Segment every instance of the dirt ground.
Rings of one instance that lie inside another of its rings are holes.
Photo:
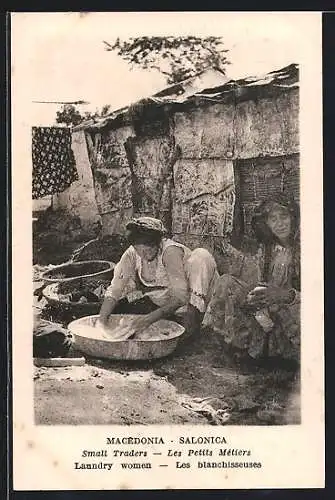
[[[259,366],[239,362],[213,333],[207,328],[189,345],[180,346],[169,358],[147,362],[119,362],[88,358],[84,367],[48,368],[35,368],[35,418],[37,424],[134,424],[177,424],[184,423],[242,425],[279,425],[300,423],[299,370],[280,361],[269,366]],[[210,397],[210,407],[204,410],[198,400]],[[53,249],[53,261],[60,260],[55,252],[56,245]],[[53,262],[44,255],[42,264]],[[74,318],[68,316],[67,322]]]
[[[185,409],[185,402],[191,402],[197,398],[212,397],[214,402],[213,407],[228,410],[229,419],[223,423],[230,425],[272,425],[295,424],[300,423],[299,404],[299,384],[296,370],[290,368],[243,366],[239,365],[225,353],[211,333],[207,331],[191,345],[181,348],[168,358],[147,362],[120,362],[88,358],[85,367],[47,368],[35,368],[35,410],[36,424],[75,424],[79,425],[100,424],[178,424],[183,423],[204,424],[213,423],[212,414]]]

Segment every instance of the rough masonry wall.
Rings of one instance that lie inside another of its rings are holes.
[[[235,118],[233,123],[234,137],[234,155],[235,159],[255,158],[259,156],[277,156],[286,155],[299,152],[299,95],[298,90],[294,90],[269,98],[264,98],[254,101],[246,101],[237,104]]]
[[[217,104],[209,107],[190,110],[186,113],[175,113],[174,118],[174,134],[181,156],[177,161],[174,168],[173,212],[173,234],[180,241],[192,248],[201,246],[213,251],[215,239],[231,232],[232,228],[235,193],[234,175],[232,158],[233,150],[233,126],[234,106]]]
[[[176,160],[178,153],[173,136],[165,135],[157,136],[157,135],[149,138],[144,137],[130,137],[126,143],[126,149],[132,177],[132,191],[133,213],[134,217],[143,216],[152,216],[161,219],[170,232],[172,225],[172,201],[173,179],[173,166]]]
[[[132,215],[150,215],[162,218],[175,237],[193,247],[202,246],[212,249],[215,242],[233,229],[235,195],[234,162],[244,159],[285,156],[299,152],[298,114],[299,109],[298,90],[293,90],[276,96],[235,103],[215,103],[172,114],[169,131],[162,128],[162,133],[136,135],[134,128],[126,126],[113,130],[106,130],[87,136],[98,207],[102,220],[104,234],[122,233],[125,224]]]
[[[123,233],[125,223],[131,216],[133,208],[132,199],[132,184],[131,173],[125,148],[124,146],[128,138],[135,134],[132,127],[122,127],[114,130],[104,130],[100,133],[90,134],[86,134],[88,148],[93,176],[98,208],[102,221],[103,234]]]
[[[181,157],[176,163],[174,171],[173,231],[179,240],[193,247],[201,245],[214,250],[223,235],[230,234],[236,221],[236,194],[240,201],[239,191],[242,187],[245,194],[250,189],[254,195],[249,204],[247,198],[241,208],[244,212],[246,225],[244,229],[248,231],[252,209],[265,197],[269,195],[269,178],[273,179],[273,192],[280,190],[284,181],[285,189],[292,192],[299,199],[297,176],[297,160],[299,148],[299,130],[298,126],[299,106],[299,98],[298,89],[276,96],[234,103],[218,103],[205,107],[201,107],[174,115],[174,135],[181,152]],[[236,171],[235,166],[245,159],[258,159],[264,159],[256,172],[253,168],[255,161],[249,162],[244,174],[235,178]],[[276,163],[280,165],[278,169]]]
[[[221,237],[231,232],[232,228],[235,193],[233,166],[232,160],[220,159],[186,159],[182,158],[176,162],[174,169],[173,216],[172,232],[179,240],[192,247],[205,246],[212,249],[213,238]]]
[[[92,172],[87,150],[84,132],[81,131],[72,133],[72,149],[74,153],[79,180],[75,182],[66,190],[58,195],[54,195],[53,204],[53,209],[65,209],[71,215],[79,217],[83,229],[89,231],[92,227],[99,219],[99,215],[94,187]]]
[[[177,143],[181,148],[183,158],[193,159],[214,158],[232,158],[235,139],[234,136],[234,126],[235,106],[232,104],[214,104],[209,106],[186,110],[185,112],[179,112],[174,114],[174,135]]]

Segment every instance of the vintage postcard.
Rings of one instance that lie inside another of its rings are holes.
[[[11,47],[13,279],[13,490],[60,490],[324,488],[323,281],[323,225],[321,73],[321,13],[272,12],[22,13],[10,14]]]

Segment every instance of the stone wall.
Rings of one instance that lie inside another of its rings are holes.
[[[236,102],[207,104],[202,106],[181,108],[177,111],[169,110],[169,124],[150,132],[150,122],[142,129],[148,131],[142,134],[130,126],[122,126],[113,130],[108,126],[96,133],[86,133],[99,213],[102,218],[104,234],[122,233],[126,222],[134,215],[150,215],[162,218],[175,237],[193,247],[198,246],[213,248],[215,241],[232,232],[235,221],[234,213],[236,196],[241,180],[235,173],[239,162],[250,159],[271,157],[286,159],[291,158],[299,152],[299,91],[295,89],[276,95]],[[267,164],[265,160],[263,173],[266,177]]]
[[[94,225],[96,225],[100,218],[97,203],[91,167],[88,155],[84,131],[81,131],[72,133],[72,149],[74,153],[79,180],[73,183],[68,189],[61,193],[53,196],[53,207],[56,211],[65,209],[70,216],[79,217],[81,225],[84,231],[90,231]]]
[[[89,158],[90,160],[95,189],[97,205],[102,221],[103,234],[123,233],[124,227],[124,223],[132,215],[132,188],[131,173],[125,148],[124,146],[127,139],[134,134],[132,127],[122,127],[117,129],[109,130],[103,129],[101,133],[91,134],[86,134]]]

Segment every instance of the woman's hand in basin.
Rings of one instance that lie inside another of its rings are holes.
[[[149,315],[138,315],[138,316],[127,323],[127,328],[128,328],[134,333],[132,334],[137,334],[142,332],[152,324],[152,323],[151,319]]]

